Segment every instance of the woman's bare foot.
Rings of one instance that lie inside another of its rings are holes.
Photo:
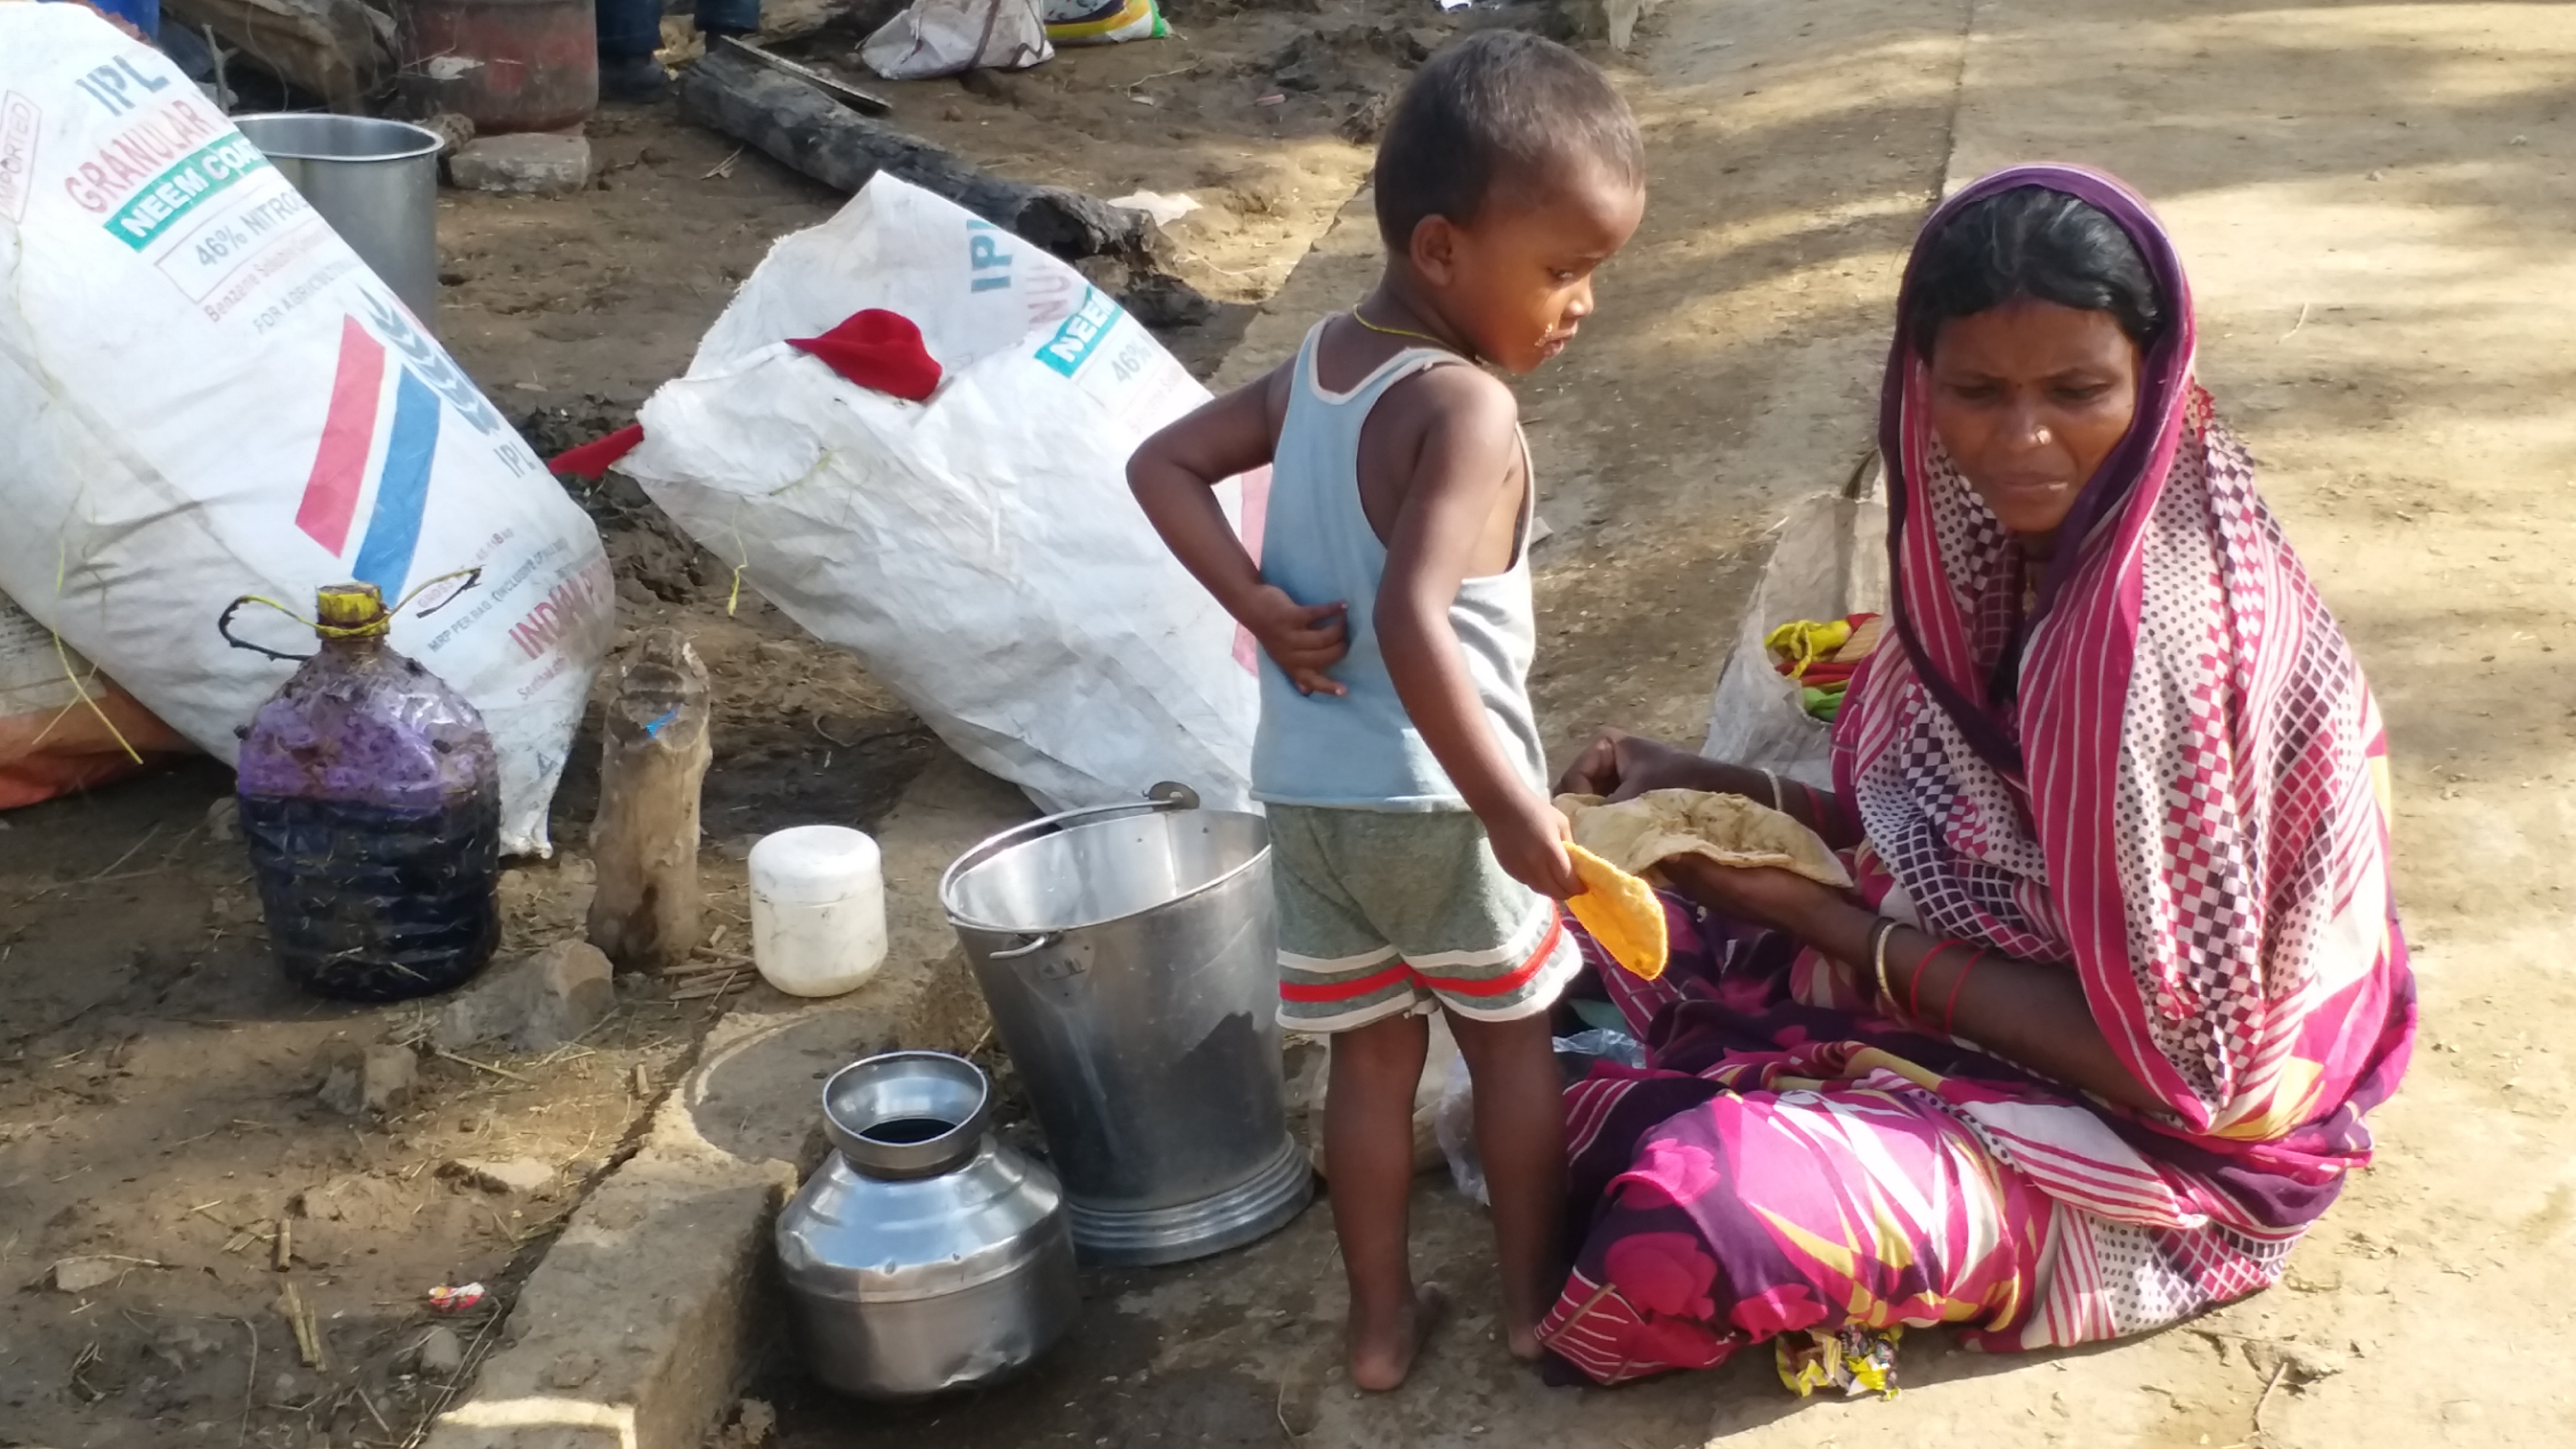
[[[1355,1309],[1349,1323],[1349,1370],[1354,1384],[1366,1392],[1385,1392],[1399,1387],[1406,1379],[1426,1341],[1444,1315],[1447,1305],[1445,1295],[1436,1285],[1424,1284],[1416,1289],[1412,1302],[1383,1322],[1365,1322]]]
[[[1508,1352],[1515,1360],[1525,1363],[1535,1363],[1544,1355],[1545,1345],[1537,1325],[1533,1324],[1507,1326],[1505,1335]]]

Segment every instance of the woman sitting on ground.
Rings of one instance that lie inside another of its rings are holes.
[[[2063,1346],[2142,1332],[2267,1286],[2372,1145],[2362,1120],[2400,1081],[2414,1028],[2414,987],[2390,897],[2382,727],[2350,649],[2254,488],[2252,462],[2194,383],[2191,298],[2169,242],[2143,203],[2107,177],[2036,166],[1986,177],[1935,212],[1909,263],[1884,390],[1893,627],[1848,691],[1834,730],[1832,794],[1611,731],[1591,745],[1562,788],[1622,798],[1666,786],[1732,792],[1782,806],[1846,853],[1858,887],[1847,894],[1786,872],[1672,862],[1672,967],[1647,984],[1589,951],[1603,989],[1649,1049],[1649,1069],[1600,1068],[1567,1096],[1580,1256],[1545,1333],[1557,1357],[1601,1383],[1717,1363],[1749,1341],[1952,1322],[1984,1349]]]

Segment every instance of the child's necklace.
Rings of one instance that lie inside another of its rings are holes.
[[[1365,329],[1379,334],[1420,340],[1449,351],[1458,351],[1452,345],[1435,336],[1419,331],[1384,326],[1371,322],[1355,307],[1348,312],[1352,319]]]

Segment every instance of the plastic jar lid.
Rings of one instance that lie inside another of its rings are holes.
[[[864,832],[841,826],[817,825],[790,828],[767,835],[754,845],[747,862],[753,892],[781,904],[831,904],[880,887],[881,856],[877,843]]]

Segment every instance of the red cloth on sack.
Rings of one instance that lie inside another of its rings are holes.
[[[919,327],[903,315],[882,309],[861,310],[820,336],[787,340],[790,345],[817,358],[850,382],[914,402],[927,402],[944,375],[941,365],[928,354]],[[635,423],[587,444],[568,449],[548,462],[551,471],[595,480],[644,440],[643,426]]]
[[[549,461],[549,469],[556,474],[567,474],[595,480],[643,441],[644,433],[641,424],[631,424],[602,438],[564,451]]]
[[[915,402],[927,402],[944,374],[940,364],[928,354],[919,327],[903,315],[881,309],[864,309],[818,337],[790,339],[788,344],[817,357],[850,382]]]

